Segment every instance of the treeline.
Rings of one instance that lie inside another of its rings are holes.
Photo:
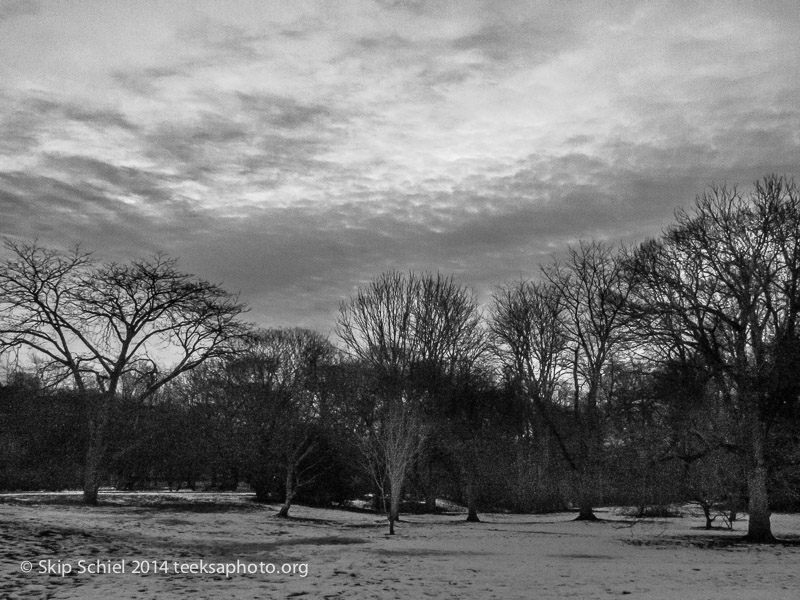
[[[6,351],[33,350],[35,370],[17,371],[0,390],[0,486],[4,489],[57,489],[82,485],[88,503],[96,502],[100,483],[127,489],[166,486],[224,490],[247,485],[259,499],[281,502],[284,516],[294,501],[328,505],[366,497],[389,514],[391,531],[401,510],[434,510],[437,497],[464,503],[473,521],[481,510],[542,511],[575,507],[581,519],[594,519],[594,506],[611,503],[637,506],[641,514],[684,500],[700,503],[708,518],[733,519],[740,510],[749,512],[748,536],[755,541],[771,541],[770,510],[800,508],[800,431],[797,400],[800,389],[800,195],[792,180],[768,175],[748,195],[725,185],[705,191],[659,238],[628,248],[584,241],[521,281],[500,285],[482,311],[472,290],[441,274],[387,272],[375,278],[340,306],[334,341],[304,329],[259,330],[241,324],[242,304],[221,289],[176,271],[174,262],[161,257],[125,265],[99,265],[88,255],[7,243],[11,256],[0,269],[0,339]]]

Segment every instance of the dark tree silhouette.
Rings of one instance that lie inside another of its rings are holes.
[[[771,424],[780,411],[796,401],[798,389],[798,315],[800,311],[800,193],[792,180],[772,175],[756,183],[754,191],[746,197],[734,187],[714,186],[697,198],[692,212],[678,211],[677,224],[666,231],[662,238],[645,243],[634,254],[631,261],[633,310],[649,341],[667,349],[685,346],[698,354],[714,374],[726,394],[740,427],[740,437],[747,475],[749,511],[748,539],[759,542],[773,541],[767,489],[768,462],[767,450]]]
[[[89,436],[84,475],[84,499],[87,504],[96,504],[103,466],[109,418],[118,394],[140,399],[150,396],[164,384],[209,359],[227,353],[230,348],[229,342],[240,335],[241,329],[237,319],[245,308],[236,298],[218,286],[178,271],[176,260],[160,255],[126,264],[100,264],[89,254],[78,249],[68,252],[44,248],[37,243],[23,244],[6,241],[5,247],[10,256],[0,266],[0,350],[28,349],[46,382],[55,386],[70,381],[91,403]],[[159,366],[168,361],[171,365],[166,370]]]
[[[316,435],[321,425],[322,372],[337,359],[336,350],[324,336],[312,330],[293,328],[258,330],[249,335],[238,355],[228,362],[227,370],[231,378],[229,393],[239,394],[246,388],[250,405],[244,416],[255,438],[264,441],[268,449],[265,461],[280,464],[284,471],[284,502],[278,514],[282,517],[287,517],[297,492],[315,480],[320,474],[315,456],[318,442]]]

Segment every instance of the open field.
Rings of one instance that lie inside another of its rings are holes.
[[[289,520],[276,518],[277,506],[255,504],[241,494],[104,495],[100,508],[82,507],[77,496],[0,495],[0,598],[473,598],[477,599],[558,598],[741,599],[800,598],[800,545],[751,546],[735,543],[747,524],[739,521],[734,532],[701,530],[701,516],[687,511],[684,517],[633,522],[612,509],[597,512],[607,520],[597,523],[571,522],[573,514],[525,515],[482,514],[483,523],[467,524],[461,514],[404,516],[395,537],[386,536],[385,520],[376,514],[295,507]],[[266,563],[293,565],[294,574],[244,573],[233,574],[199,573],[201,559],[207,571],[240,560],[240,569],[271,569]],[[795,542],[800,536],[800,515],[774,515],[774,532]],[[94,574],[77,571],[98,566],[125,571]],[[155,560],[158,572],[133,573]],[[33,572],[23,573],[19,567],[24,559],[32,562]],[[48,559],[54,573],[40,573]]]

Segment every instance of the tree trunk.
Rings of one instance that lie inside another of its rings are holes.
[[[97,445],[93,435],[90,440],[86,455],[84,467],[83,488],[83,500],[86,505],[95,506],[98,504],[98,497],[101,478],[101,474],[100,470],[102,465],[104,452],[102,447]]]
[[[590,502],[582,502],[579,507],[579,513],[575,520],[578,521],[596,521],[600,519],[594,514],[593,509],[592,503]]]
[[[286,486],[284,503],[278,513],[279,517],[287,518],[296,492],[296,488],[294,483],[295,469],[294,463],[290,460],[287,465],[287,473],[285,485]]]
[[[581,521],[594,521],[598,520],[593,510],[593,503],[595,498],[594,487],[596,479],[595,475],[598,467],[599,457],[595,454],[599,452],[598,431],[595,423],[590,421],[582,431],[583,439],[579,452],[577,469],[578,501],[579,514],[576,520]]]
[[[477,505],[476,496],[474,488],[474,481],[473,474],[468,467],[463,470],[463,474],[465,487],[465,492],[468,514],[466,521],[469,522],[480,522],[477,511]]]
[[[94,506],[98,504],[99,487],[102,481],[102,472],[106,450],[106,432],[110,415],[110,399],[104,395],[99,397],[87,399],[87,406],[89,422],[89,437],[84,465],[83,482],[83,498],[86,505]]]
[[[711,516],[712,504],[704,499],[699,499],[698,503],[703,511],[706,523],[705,524],[705,529],[709,530],[713,529],[713,523],[714,517]]]
[[[401,494],[402,483],[395,481],[391,481],[389,519],[390,528],[389,529],[389,534],[394,536],[394,523],[398,520],[400,508]]]
[[[747,481],[749,498],[748,503],[749,520],[747,538],[750,542],[765,543],[775,542],[771,529],[767,487],[767,467],[765,453],[765,440],[766,434],[764,426],[756,413],[757,409],[754,402],[751,406],[748,417],[748,429],[747,433],[750,438],[748,446],[749,453]]]
[[[577,370],[575,366],[573,372],[576,386],[575,397],[575,415],[581,437],[579,443],[577,471],[578,477],[578,498],[579,514],[576,521],[598,521],[593,511],[593,487],[602,449],[600,438],[600,431],[599,414],[597,408],[597,397],[600,375],[599,371],[594,372],[589,383],[589,389],[587,394],[585,411],[580,411]],[[577,349],[576,351],[576,366],[577,364]]]
[[[588,471],[586,464],[582,464],[578,474],[578,503],[579,513],[575,520],[578,521],[597,521],[598,519],[593,510],[593,496],[591,486],[591,475]]]

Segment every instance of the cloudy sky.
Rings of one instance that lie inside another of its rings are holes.
[[[669,222],[676,206],[687,204],[711,182],[750,182],[770,172],[800,176],[800,11],[795,1],[739,3],[457,1],[435,0],[222,1],[76,0],[65,2],[0,0],[0,235],[57,246],[82,245],[116,261],[161,251],[180,257],[182,268],[240,293],[253,309],[248,318],[265,326],[302,325],[330,331],[341,300],[370,278],[390,269],[439,270],[474,288],[485,301],[497,283],[535,275],[538,263],[583,237],[628,242],[654,235]]]

